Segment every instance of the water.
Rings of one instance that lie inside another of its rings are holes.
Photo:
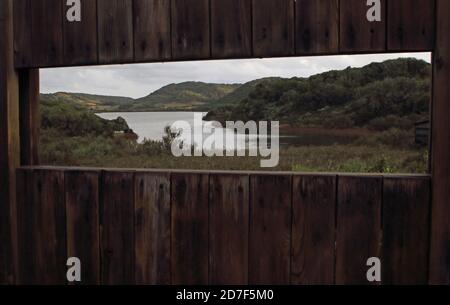
[[[207,113],[191,112],[123,112],[119,113],[98,113],[97,115],[105,119],[112,120],[121,117],[125,119],[131,129],[139,136],[138,141],[141,142],[146,139],[160,141],[165,135],[165,128],[173,124],[178,121],[184,121],[189,123],[192,127],[192,131],[191,135],[187,134],[181,134],[180,139],[187,143],[192,143],[198,147],[200,143],[196,140],[201,137],[206,138],[211,134],[199,132],[198,131],[203,129],[202,127],[212,126],[212,122],[202,121],[199,125],[194,118],[195,114],[196,114],[202,117]],[[239,143],[247,143],[243,145],[236,144],[236,149],[241,150],[245,149],[246,144],[250,147],[257,147],[257,135],[235,135],[233,130],[222,128],[215,128],[214,131],[222,132],[225,136],[225,144],[234,143],[234,136],[236,136],[238,140],[243,140],[243,142],[236,141]],[[227,149],[232,149],[229,145],[225,145]],[[189,141],[190,138],[193,142]]]
[[[194,114],[205,115],[205,113],[187,112],[119,112],[117,113],[98,113],[97,115],[105,119],[112,120],[121,117],[125,119],[129,126],[139,137],[138,141],[141,142],[145,139],[160,141],[165,134],[164,130],[166,126],[170,126],[177,121],[187,121],[192,126],[194,126]],[[346,136],[334,136],[326,132],[323,134],[312,134],[304,132],[293,135],[281,135],[279,139],[281,146],[327,145],[331,145],[335,143],[346,144],[354,140],[354,137]],[[222,129],[216,129],[222,131],[226,136],[225,143],[233,143],[232,137],[236,136],[240,140],[243,138],[249,147],[257,147],[257,135],[235,135],[232,130]],[[200,135],[193,130],[191,135],[182,135],[181,138],[185,141],[190,136],[193,140]],[[201,124],[206,127],[212,123],[203,121]],[[210,134],[203,134],[204,139]],[[237,147],[237,149],[245,149],[245,147]],[[197,145],[200,143],[193,142]]]

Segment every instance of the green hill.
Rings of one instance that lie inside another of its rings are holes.
[[[96,112],[122,112],[145,111],[174,111],[207,110],[211,109],[213,104],[218,100],[234,92],[241,85],[237,84],[213,84],[197,82],[185,82],[178,84],[172,84],[164,87],[156,91],[145,97],[137,99],[126,97],[108,96],[61,92],[50,94],[42,94],[41,96],[47,100],[63,102],[64,103],[75,104]]]
[[[206,120],[217,120],[223,122],[227,120],[241,120],[246,121],[275,120],[296,125],[307,126],[319,126],[331,128],[370,127],[384,130],[391,127],[398,127],[411,128],[414,122],[427,116],[429,112],[431,65],[425,62],[415,59],[398,59],[377,63],[373,63],[361,68],[350,68],[340,71],[332,71],[305,78],[279,79],[271,79],[258,83],[250,92],[247,97],[236,103],[231,103],[213,110],[208,113]]]
[[[164,87],[143,98],[138,99],[129,107],[129,105],[125,105],[120,109],[125,109],[133,111],[142,111],[155,110],[159,111],[164,110],[187,110],[210,109],[210,105],[216,101],[231,93],[241,85],[234,84],[211,84],[199,82],[186,82],[178,84],[172,84]]]

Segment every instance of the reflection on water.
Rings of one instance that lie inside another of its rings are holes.
[[[145,139],[160,141],[164,135],[164,130],[166,126],[170,126],[177,121],[187,121],[192,127],[192,139],[200,138],[201,135],[194,133],[200,128],[194,128],[194,112],[121,112],[119,113],[99,113],[97,115],[105,119],[111,120],[120,117],[124,118],[130,127],[139,137],[138,141],[141,142]],[[341,135],[335,135],[324,133],[309,133],[304,131],[296,133],[284,134],[281,130],[280,135],[280,145],[284,146],[289,145],[297,146],[320,145],[347,144],[355,140],[355,136]],[[236,135],[240,141],[244,136],[246,142],[248,142],[250,147],[255,147],[257,144],[258,137],[254,135]],[[229,143],[235,135],[233,130],[221,129],[224,133],[226,138],[225,143]],[[207,126],[212,123],[203,121],[203,126]],[[182,139],[186,141],[186,138],[190,135],[182,135]],[[203,134],[203,138],[209,136],[209,134]],[[237,148],[242,150],[242,147]]]

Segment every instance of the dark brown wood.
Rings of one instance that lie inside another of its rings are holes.
[[[367,12],[369,8],[367,5],[367,1],[361,0],[340,0],[340,52],[376,52],[386,50],[386,0],[381,0],[382,11],[381,22],[369,22],[367,19]]]
[[[339,0],[296,0],[296,54],[300,55],[305,54],[322,54],[337,53],[339,49]]]
[[[172,0],[172,55],[174,59],[205,59],[210,57],[210,28],[209,5],[209,0],[198,0],[194,1],[188,0]]]
[[[244,285],[248,284],[248,251],[249,211],[249,176],[245,175],[211,175],[210,181],[210,225],[209,229],[210,241],[210,284],[215,285]]]
[[[385,178],[383,184],[383,230],[382,261],[382,276],[383,284],[388,285],[416,285],[420,284],[425,285],[428,281],[428,262],[429,244],[430,212],[430,179],[403,179]]]
[[[251,0],[211,0],[211,16],[212,58],[250,57],[252,54],[252,26],[251,22],[252,18]]]
[[[34,230],[31,237],[35,239],[35,246],[34,250],[36,275],[34,284],[47,285],[62,285],[67,283],[66,274],[67,271],[66,266],[67,257],[66,242],[66,235],[65,192],[64,171],[42,170],[35,170],[33,176],[33,211],[36,218]]]
[[[81,21],[77,22],[69,22],[64,13],[63,20],[64,50],[64,65],[90,64],[94,64],[98,62],[97,37],[97,0],[83,0],[81,3]],[[68,7],[64,6],[65,8],[64,12],[66,12]]]
[[[437,0],[437,16],[436,51],[433,57],[433,98],[432,143],[432,179],[433,183],[432,192],[433,203],[432,212],[431,254],[430,261],[430,284],[450,284],[450,224],[449,220],[450,210],[450,138],[449,134],[450,128],[450,121],[447,116],[450,111],[450,34],[450,1],[444,0]]]
[[[167,285],[171,283],[170,262],[170,242],[171,238],[170,231],[171,222],[170,191],[170,174],[137,173],[135,179],[135,280],[136,284],[153,285]]]
[[[133,22],[132,18],[133,10],[133,0],[97,0],[98,4],[98,42],[99,62],[102,64],[121,63],[133,61],[134,52],[133,35]]]
[[[381,227],[382,178],[372,178],[350,177],[340,176],[338,183],[337,228],[336,245],[336,284],[370,284],[367,280],[366,274],[369,268],[367,265],[367,260],[372,257],[380,257]]]
[[[109,285],[120,284],[134,284],[134,278],[134,190],[133,173],[129,172],[111,172],[103,172],[103,182],[102,186],[100,215],[101,233],[101,240],[102,282]]]
[[[35,284],[38,282],[37,277],[37,265],[35,253],[36,247],[35,231],[37,227],[37,217],[36,208],[34,203],[33,176],[33,170],[28,170],[18,169],[17,174],[17,213],[18,245],[18,261],[19,267],[17,277],[17,284],[26,285]]]
[[[81,264],[81,284],[86,285],[100,284],[100,268],[99,213],[99,188],[100,172],[69,171],[65,173],[66,218],[67,244],[67,256],[80,258]]]
[[[14,12],[14,45],[15,63],[16,67],[27,67],[32,66],[33,62],[32,55],[33,48],[31,46],[31,31],[32,27],[31,20],[31,11],[32,13],[31,4],[31,0],[13,0]]]
[[[415,51],[432,50],[434,47],[435,25],[435,0],[395,0],[393,1],[388,1],[388,50],[406,50]]]
[[[258,285],[269,284],[278,285],[290,283],[291,236],[291,204],[292,198],[291,193],[292,185],[291,176],[287,175],[251,175],[250,180],[250,233],[249,237],[250,241],[249,250],[249,283]]]
[[[208,206],[209,176],[202,174],[173,174],[171,179],[172,187],[172,217],[171,232],[172,236],[171,241],[171,262],[172,284],[176,285],[180,284],[185,285],[203,284],[204,285],[208,284],[208,275],[209,271],[208,264]]]
[[[134,38],[135,60],[138,61],[144,61],[167,60],[171,58],[171,26],[170,22],[171,18],[170,0],[134,0],[133,4],[134,6]]]
[[[294,13],[294,0],[280,0],[276,1],[270,0],[253,0],[253,49],[255,57],[285,56],[295,54],[295,35],[294,30],[295,26]]]
[[[39,152],[40,120],[39,106],[40,102],[39,92],[40,84],[39,69],[24,69],[19,71],[19,87],[20,109],[20,137],[21,145],[20,149],[21,155],[21,164],[22,166],[39,164]]]
[[[41,1],[31,0],[31,29],[32,41],[31,45],[28,47],[32,48],[33,66],[39,67],[52,66],[57,66],[63,64],[63,36],[62,25],[63,21],[62,12],[63,12],[62,7],[63,1],[59,0],[39,0]]]
[[[336,210],[336,176],[294,176],[293,181],[293,214],[292,237],[292,264],[291,283],[296,285],[325,284],[330,285],[334,283],[335,246]]]
[[[0,284],[13,284],[15,280],[14,275],[17,268],[16,260],[17,256],[16,215],[16,185],[15,170],[20,164],[19,116],[18,78],[14,69],[13,36],[13,11],[12,0],[0,0],[0,246]]]

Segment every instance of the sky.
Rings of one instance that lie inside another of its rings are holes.
[[[393,59],[401,57],[414,57],[431,62],[431,53],[400,53],[394,54],[346,55],[311,57],[300,57],[261,59],[228,60],[199,61],[141,64],[80,67],[41,69],[41,93],[70,92],[117,96],[123,96],[137,98],[145,96],[168,84],[190,81],[199,81],[213,83],[244,83],[256,79],[266,77],[306,77],[331,70],[341,70],[349,67],[361,67],[373,62],[379,62],[389,59]]]

